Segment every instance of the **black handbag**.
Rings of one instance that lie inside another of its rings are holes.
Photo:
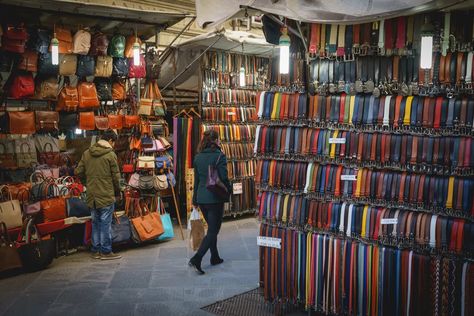
[[[76,74],[79,77],[83,77],[94,76],[95,72],[95,60],[94,56],[84,55],[78,55],[77,67]]]
[[[160,73],[161,65],[159,61],[159,54],[153,49],[149,49],[151,50],[148,50],[145,56],[146,68],[146,77],[150,79],[158,79]]]
[[[70,217],[83,217],[90,216],[91,212],[86,202],[82,199],[78,197],[71,197],[66,200],[67,212],[67,216]]]
[[[113,60],[113,68],[112,75],[114,76],[123,77],[127,77],[129,72],[129,66],[128,59],[126,58],[114,57]]]
[[[95,82],[97,93],[97,94],[99,101],[105,101],[112,100],[112,83],[108,80],[97,79]]]
[[[221,152],[218,158],[214,164],[210,164],[208,168],[208,173],[206,183],[206,188],[220,198],[226,200],[228,200],[229,196],[229,193],[227,188],[220,178],[218,171],[217,166],[222,155],[222,153]]]
[[[50,53],[46,53],[44,54],[39,54],[38,59],[38,73],[39,75],[48,76],[57,76],[59,72],[59,65],[53,65],[52,60],[52,54]]]
[[[54,239],[43,240],[39,237],[37,229],[33,222],[35,220],[31,219],[27,222],[26,229],[21,231],[21,245],[18,249],[21,260],[25,269],[32,272],[44,269],[52,262],[56,254],[56,247]]]
[[[51,32],[47,30],[41,29],[36,29],[29,32],[30,38],[28,42],[28,47],[32,50],[37,52],[40,54],[46,54],[49,52],[49,48],[51,41]]]
[[[77,125],[77,114],[75,113],[68,113],[62,112],[61,114],[60,112],[59,125],[59,130],[73,130]]]
[[[114,214],[114,215],[111,227],[112,242],[113,244],[130,242],[131,237],[131,224],[129,218],[125,215],[123,215],[119,217]]]

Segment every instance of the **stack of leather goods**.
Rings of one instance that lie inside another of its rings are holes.
[[[291,46],[293,58],[308,53],[309,85],[303,88],[288,82],[297,67],[290,62],[290,76],[274,76],[272,88],[255,95],[258,121],[253,151],[257,158],[255,181],[259,192],[257,207],[262,224],[260,235],[281,239],[281,249],[260,247],[261,271],[260,277],[266,298],[271,301],[288,301],[325,314],[407,315],[449,313],[465,315],[474,312],[473,304],[465,296],[474,289],[472,260],[474,253],[470,240],[474,233],[473,163],[474,118],[472,28],[472,13],[451,12],[451,21],[448,14],[428,14],[434,28],[433,61],[430,70],[420,69],[421,26],[425,16],[407,16],[356,25],[311,24],[308,50]]]
[[[252,143],[225,143],[221,144],[221,149],[225,154],[226,156],[228,161],[239,160],[246,160],[253,155],[253,147],[254,147]]]
[[[202,113],[203,113],[202,117],[205,121],[218,122],[243,122],[256,121],[256,111],[255,107],[203,107]]]
[[[254,177],[255,175],[255,171],[256,161],[254,160],[246,160],[242,161],[228,161],[227,163],[228,175],[230,179],[235,180],[248,177]]]

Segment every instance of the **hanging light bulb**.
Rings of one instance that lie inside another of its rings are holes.
[[[82,129],[76,128],[75,130],[75,134],[78,135],[82,134]]]
[[[51,43],[52,60],[52,64],[54,65],[58,65],[59,63],[59,42],[57,38],[56,37],[56,33],[54,33],[54,37],[52,39],[50,45]]]
[[[425,69],[431,69],[432,65],[433,43],[434,28],[429,22],[427,17],[425,17],[425,22],[421,29],[421,43],[420,64],[420,68]]]
[[[282,35],[281,35],[279,40],[280,56],[280,74],[288,74],[289,72],[289,68],[290,50],[289,52],[290,46],[290,38],[287,33],[287,27],[283,27],[281,31]]]
[[[139,66],[140,64],[140,44],[138,43],[137,28],[135,28],[135,42],[133,45],[133,60],[134,66]]]
[[[240,87],[245,87],[246,84],[245,79],[246,79],[245,76],[245,69],[243,66],[240,68],[239,79],[239,83]]]

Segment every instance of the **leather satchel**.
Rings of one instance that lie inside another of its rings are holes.
[[[60,55],[59,66],[59,74],[62,76],[71,76],[76,74],[77,66],[77,56],[73,54],[63,54],[65,55]]]
[[[11,111],[8,112],[10,132],[12,134],[34,134],[36,131],[35,121],[35,117],[34,112],[30,111]]]
[[[96,56],[106,56],[109,44],[109,41],[106,35],[100,32],[97,32],[92,36],[90,49],[89,51],[89,55]]]
[[[52,222],[66,218],[66,203],[64,197],[53,197],[55,198],[50,198],[46,200],[42,200],[40,203],[43,216],[44,222]]]
[[[83,130],[94,130],[95,128],[95,118],[94,112],[90,111],[92,112],[80,112],[79,115],[79,128]]]
[[[12,170],[17,168],[17,162],[15,158],[14,151],[14,145],[12,141],[2,140],[0,140],[0,164],[4,170],[5,169]]]
[[[153,106],[153,100],[144,98],[145,99],[140,99],[138,109],[138,115],[150,116],[152,114]]]
[[[51,78],[41,82],[38,86],[39,86],[39,92],[37,93],[40,98],[46,100],[56,100],[58,97],[59,84],[55,78]]]
[[[23,266],[26,270],[31,272],[41,270],[47,267],[53,260],[56,254],[56,244],[54,239],[41,239],[38,234],[37,228],[34,224],[34,219],[30,219],[22,231],[18,239],[20,245],[18,250]]]
[[[94,56],[83,55],[79,55],[78,58],[78,63],[76,73],[77,76],[81,78],[90,76],[94,76],[95,72],[95,60]]]
[[[0,272],[22,267],[21,260],[17,249],[10,239],[6,225],[2,222],[0,222]]]
[[[35,52],[26,50],[22,55],[21,55],[19,64],[18,65],[18,69],[30,72],[37,72],[38,56],[39,55]]]
[[[140,39],[134,35],[129,35],[126,40],[125,50],[124,54],[126,58],[133,58],[133,46],[137,41],[141,48],[142,43]]]
[[[91,46],[91,33],[86,30],[79,30],[74,34],[73,41],[73,53],[76,54],[83,55],[87,55]]]
[[[17,53],[24,53],[25,49],[26,42],[28,38],[28,34],[26,29],[21,25],[16,27],[12,25],[8,25],[4,31],[2,38],[2,49],[6,51]]]
[[[39,131],[57,131],[59,128],[59,113],[56,111],[35,111],[36,120],[36,130]]]
[[[141,190],[152,190],[154,187],[154,176],[152,175],[140,175],[139,180],[138,188]]]
[[[9,90],[9,96],[14,99],[20,99],[28,97],[33,96],[35,91],[35,86],[33,76],[28,73],[27,74],[17,75],[13,77],[12,83]]]
[[[51,53],[47,53],[45,54],[40,54],[38,60],[38,74],[42,75],[43,76],[57,76],[59,72],[59,65],[53,65],[52,60],[52,55]]]
[[[20,204],[19,200],[12,199],[10,192],[9,197],[7,201],[0,202],[0,222],[4,222],[7,228],[8,229],[20,227],[22,226],[22,213]]]
[[[59,152],[54,151],[54,149],[51,143],[46,143],[43,148],[41,152],[39,154],[39,163],[42,164],[49,166],[60,166],[61,164],[61,156]],[[59,176],[59,170],[58,170],[56,178]],[[48,175],[43,173],[44,177],[48,177]],[[56,176],[52,174],[53,177]]]
[[[99,108],[100,103],[98,99],[96,88],[94,83],[86,82],[81,82],[78,87],[79,107],[81,109]]]
[[[98,56],[96,61],[95,70],[95,76],[98,77],[111,77],[113,68],[113,58],[109,56]]]
[[[154,189],[158,191],[168,189],[168,181],[166,173],[161,175],[156,175],[154,178]]]
[[[124,125],[123,123],[124,128],[132,128],[140,124],[140,119],[138,115],[124,115]]]
[[[112,85],[112,100],[122,101],[126,99],[126,93],[125,84],[121,82],[114,82]]]
[[[67,217],[81,217],[90,216],[91,212],[85,201],[79,197],[71,197],[66,200],[67,210]]]
[[[127,58],[123,58],[115,57],[113,60],[113,69],[112,74],[113,76],[122,77],[127,77],[129,73],[129,62]]]
[[[33,141],[30,137],[25,139],[19,139],[15,140],[15,154],[17,162],[17,166],[20,168],[30,168],[38,163],[37,156],[35,146]]]
[[[145,78],[146,76],[146,67],[145,60],[143,55],[140,55],[140,60],[139,65],[135,66],[133,61],[131,58],[129,61],[129,75],[128,73],[129,78]]]
[[[208,167],[208,173],[206,183],[206,188],[211,192],[223,199],[227,201],[229,197],[229,193],[227,188],[221,180],[218,172],[217,165],[222,155],[222,152],[215,163],[216,164],[210,164]]]
[[[149,49],[146,53],[145,58],[146,68],[146,72],[147,78],[152,79],[158,79],[160,72],[161,66],[159,60],[159,53],[154,49]]]
[[[73,40],[72,35],[70,30],[62,27],[55,27],[55,28],[54,32],[59,42],[59,53],[62,54],[69,54],[73,53]],[[51,45],[50,47],[50,52],[51,50]]]
[[[109,121],[107,116],[95,116],[95,125],[98,130],[105,130],[109,129]]]
[[[122,115],[114,114],[110,114],[108,115],[109,127],[111,129],[115,129],[119,130],[123,128],[123,117]]]
[[[158,238],[162,234],[164,233],[164,229],[159,214],[156,212],[149,212],[147,208],[144,207],[146,212],[143,211],[141,206],[137,205],[137,209],[139,210],[140,214],[138,217],[132,218],[132,224],[141,242],[142,242]],[[137,200],[137,204],[140,203]]]
[[[56,108],[56,111],[76,111],[78,107],[79,103],[79,101],[78,92],[76,87],[69,86],[65,86],[61,91],[59,95],[59,97]]]
[[[115,34],[112,38],[109,44],[108,50],[108,54],[113,57],[115,58],[119,58],[124,57],[124,55],[126,40],[124,36],[119,34]]]
[[[154,169],[155,167],[155,158],[152,156],[139,156],[137,162],[137,169]]]
[[[114,244],[126,242],[130,241],[131,235],[131,226],[130,219],[125,215],[123,215],[119,217],[115,215],[115,212],[113,218],[111,231],[112,239],[112,243]]]

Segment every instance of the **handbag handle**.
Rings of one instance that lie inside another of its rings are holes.
[[[2,142],[0,142],[0,146],[3,150],[4,151],[0,152],[0,154],[8,154],[7,151],[6,145]]]
[[[53,147],[52,143],[48,142],[46,142],[43,146],[43,153],[53,153],[54,150]],[[51,150],[51,151],[48,152],[46,148],[47,146],[48,145],[49,145]]]
[[[30,153],[31,151],[31,147],[28,142],[22,142],[20,145],[20,152],[21,154]],[[26,145],[28,147],[28,151],[26,152],[23,151],[23,145]]]
[[[35,183],[44,182],[45,180],[45,178],[43,174],[38,170],[34,171],[30,176],[30,181],[32,184]],[[40,181],[36,181],[34,182],[33,180],[35,176],[37,177],[36,180],[40,179]]]

